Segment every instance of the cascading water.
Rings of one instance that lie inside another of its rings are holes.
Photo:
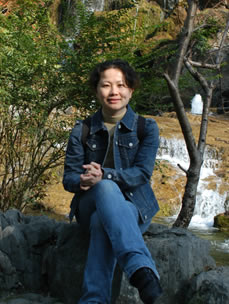
[[[221,158],[217,151],[210,147],[206,146],[204,157],[204,162],[202,166],[200,175],[200,179],[197,190],[196,205],[193,217],[189,227],[196,227],[207,228],[213,225],[214,216],[225,211],[225,202],[227,194],[226,192],[222,194],[219,191],[220,182],[220,178],[215,175],[214,170],[220,166]],[[189,161],[189,157],[184,140],[178,139],[167,139],[162,137],[160,140],[160,146],[157,159],[168,161],[176,168],[179,163],[183,168],[188,169]],[[215,190],[209,189],[209,182],[207,178],[213,176],[216,187]],[[184,173],[181,169],[179,174],[184,175]]]
[[[203,111],[203,103],[202,98],[200,94],[196,94],[191,101],[191,113],[193,114],[197,114],[201,115]]]
[[[105,1],[103,0],[94,0],[90,1],[86,0],[81,1],[85,4],[90,11],[103,11],[104,9]]]
[[[137,20],[138,16],[139,8],[138,4],[136,4],[136,13],[134,25],[133,34],[133,41],[135,38],[135,36],[137,24]]]

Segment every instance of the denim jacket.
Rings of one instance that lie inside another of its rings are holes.
[[[159,142],[159,132],[156,122],[149,117],[145,121],[143,136],[140,142],[137,136],[137,124],[138,116],[128,104],[126,113],[120,122],[116,124],[113,142],[114,168],[104,168],[103,166],[108,150],[110,140],[108,131],[104,124],[101,109],[92,116],[90,130],[84,147],[81,140],[82,132],[82,121],[77,121],[75,126],[72,130],[67,147],[64,170],[63,184],[65,189],[70,192],[75,193],[71,205],[70,220],[72,218],[77,208],[82,190],[80,190],[80,175],[85,172],[81,165],[94,161],[100,164],[104,173],[102,178],[111,180],[118,184],[126,199],[132,202],[139,211],[140,217],[144,223],[154,216],[159,209],[159,207],[151,186],[150,181],[152,174]]]

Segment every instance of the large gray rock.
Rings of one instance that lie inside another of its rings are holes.
[[[88,241],[88,236],[84,234],[76,223],[70,224],[62,222],[57,222],[46,217],[24,216],[16,210],[12,210],[4,214],[0,213],[0,294],[21,291],[26,292],[47,293],[66,304],[76,304],[80,296],[84,267],[87,255]],[[163,296],[158,300],[156,304],[184,304],[184,297],[187,293],[187,286],[192,286],[192,278],[202,274],[209,275],[208,269],[216,269],[209,279],[213,283],[218,277],[216,266],[214,261],[209,254],[209,243],[195,236],[185,229],[175,228],[170,229],[162,225],[152,224],[144,239],[155,261],[161,277],[161,282],[164,292]],[[124,275],[117,268],[113,288],[113,303],[122,304],[140,303],[137,290],[130,286]],[[188,304],[192,303],[190,299],[196,297],[196,291],[192,288],[193,292],[187,297]],[[220,287],[229,290],[228,281]],[[208,302],[213,304],[219,302]]]
[[[156,262],[157,268],[161,277],[161,284],[163,288],[163,295],[157,302],[157,304],[170,304],[179,303],[180,299],[180,291],[193,276],[209,268],[215,268],[215,263],[209,255],[209,243],[195,236],[190,232],[185,229],[177,228],[168,229],[168,228],[161,225],[153,224],[150,227],[145,239],[152,256]],[[121,291],[118,303],[139,303],[138,300],[137,291],[130,287],[126,279],[121,286]],[[180,304],[184,304],[182,300]]]
[[[229,267],[220,267],[220,268],[206,272],[201,273],[192,279],[186,295],[185,299],[183,303],[186,304],[212,304],[210,303],[224,304],[229,303]]]
[[[1,299],[0,300],[0,304],[63,304],[63,303],[54,298],[47,296],[43,296],[39,294],[31,293],[24,293],[26,294],[15,295],[11,295],[4,297]]]
[[[4,214],[0,214],[0,223],[4,223],[3,224],[0,230],[0,269],[3,270],[0,277],[0,289],[14,289],[23,288],[36,291],[44,290],[46,283],[43,277],[42,270],[42,263],[45,250],[49,247],[55,237],[56,230],[59,224],[47,217],[40,217],[24,216],[16,210],[10,210]],[[6,259],[8,265],[6,269],[4,267]]]

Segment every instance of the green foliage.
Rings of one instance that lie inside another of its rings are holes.
[[[106,9],[109,10],[117,10],[125,8],[130,8],[136,5],[137,2],[140,2],[136,0],[115,0],[113,1],[109,1],[109,3],[107,5]]]
[[[209,41],[214,38],[221,28],[223,24],[220,24],[218,20],[217,20],[213,17],[209,17],[203,22],[205,23],[200,24],[196,31],[195,30],[192,36],[192,40],[194,43],[194,49],[198,55],[205,55],[207,51],[211,48]]]
[[[81,83],[80,87],[72,88],[73,100],[77,100],[77,104],[80,105],[90,111],[97,106],[91,102],[95,97],[89,90],[86,82],[88,75],[96,63],[109,59],[116,58],[122,58],[126,60],[139,72],[142,79],[141,88],[138,92],[135,92],[131,102],[133,108],[142,113],[152,113],[156,109],[161,108],[165,111],[168,107],[163,103],[162,98],[167,92],[167,87],[162,77],[163,67],[159,58],[156,64],[157,68],[153,70],[148,62],[154,58],[154,54],[144,53],[145,48],[152,49],[156,43],[152,43],[148,40],[145,41],[145,37],[151,32],[156,33],[165,25],[161,24],[153,24],[144,10],[138,12],[132,2],[132,7],[131,11],[125,8],[118,10],[106,12],[96,13],[89,12],[81,2],[78,1],[72,2],[72,8],[69,13],[66,5],[62,22],[65,26],[64,34],[72,37],[71,42],[73,46],[72,50],[68,50],[64,66],[65,72],[67,69],[73,83]],[[157,54],[155,50],[155,57],[164,56],[159,49]],[[164,52],[168,53],[172,51],[164,48]],[[72,14],[72,10],[77,11],[77,15]],[[77,29],[73,24],[77,25]]]
[[[93,111],[98,105],[92,102],[94,97],[87,84],[88,75],[96,63],[106,59],[121,58],[128,60],[139,72],[143,79],[141,90],[135,93],[132,104],[137,111],[150,114],[149,108],[156,109],[167,106],[163,103],[162,97],[167,93],[167,88],[161,77],[159,64],[154,71],[148,62],[147,54],[137,55],[138,49],[144,49],[143,44],[144,38],[149,30],[147,18],[142,18],[140,23],[137,15],[129,15],[127,7],[117,11],[96,14],[87,10],[83,4],[79,1],[72,2],[75,7],[71,11],[70,16],[66,6],[63,17],[69,20],[61,29],[62,34],[50,23],[49,12],[50,1],[18,0],[13,10],[7,15],[0,15],[0,139],[1,143],[0,152],[0,209],[4,211],[12,207],[23,210],[26,205],[37,202],[43,198],[45,187],[49,181],[50,169],[63,164],[63,158],[66,144],[73,121],[66,120],[65,110],[70,106],[74,106],[80,111],[78,116],[83,116]]]
[[[44,193],[44,186],[46,182],[46,172],[51,168],[57,166],[63,162],[64,149],[68,135],[67,129],[67,123],[59,110],[65,109],[70,104],[66,96],[66,89],[68,82],[61,70],[60,65],[64,54],[56,32],[49,24],[47,7],[39,3],[34,4],[34,1],[18,1],[18,5],[9,16],[0,15],[0,56],[1,60],[0,83],[0,139],[1,143],[0,154],[0,209],[4,210],[14,207],[22,210],[26,205],[41,199]]]

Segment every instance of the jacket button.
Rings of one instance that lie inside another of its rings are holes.
[[[145,214],[144,219],[147,219],[149,217],[146,215]]]
[[[130,196],[133,196],[133,193],[131,191],[130,194],[129,192]]]
[[[93,143],[92,148],[96,148],[96,144],[94,144]]]
[[[119,124],[118,127],[118,129],[121,129],[121,124]]]
[[[129,147],[133,147],[133,143],[131,141],[129,144]]]
[[[112,178],[112,174],[108,174],[107,176],[109,180],[110,179]]]

